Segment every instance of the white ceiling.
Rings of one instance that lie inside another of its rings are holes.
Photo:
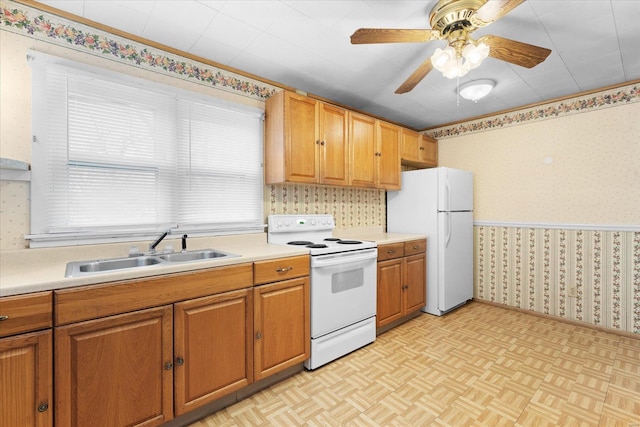
[[[350,44],[350,36],[357,28],[429,28],[428,15],[437,1],[330,0],[326,1],[298,0],[267,1],[218,0],[41,0],[46,4],[101,23],[321,97],[420,130],[451,122],[625,82],[640,79],[640,0],[528,0],[503,18],[473,33],[474,39],[488,33],[551,49],[552,53],[541,65],[528,69],[489,58],[459,82],[489,78],[497,83],[491,95],[475,103],[456,97],[456,80],[447,79],[434,70],[408,94],[398,95],[393,92],[438,47],[444,48],[444,40],[424,43],[357,45]]]

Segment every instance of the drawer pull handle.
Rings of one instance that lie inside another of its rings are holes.
[[[419,246],[415,245],[413,247],[414,251],[415,250],[419,249]]]
[[[44,402],[46,403],[42,403],[37,407],[38,412],[44,412],[48,410],[48,403]]]
[[[276,269],[276,272],[280,273],[285,272],[287,272],[293,270],[293,267],[286,267],[284,268],[280,268]]]
[[[388,249],[387,254],[391,254],[395,253],[395,250],[389,250]]]
[[[0,315],[0,321],[4,321],[9,319],[9,316],[7,315]]]

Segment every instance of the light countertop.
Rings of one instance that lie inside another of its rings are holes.
[[[66,263],[73,261],[77,261],[127,257],[129,248],[134,245],[146,250],[147,242],[105,244],[5,251],[0,251],[0,297],[56,289],[161,275],[286,257],[309,254],[308,249],[292,246],[268,244],[266,232],[240,235],[194,238],[188,239],[188,250],[213,249],[233,253],[241,256],[186,263],[163,264],[109,272],[103,272],[75,277],[65,277]],[[387,233],[377,228],[335,229],[333,235],[337,237],[375,241],[379,244],[392,243],[423,238],[427,236],[405,234]],[[171,244],[175,248],[180,248],[180,239],[172,239],[170,235],[158,246],[158,255],[162,252],[164,245]]]

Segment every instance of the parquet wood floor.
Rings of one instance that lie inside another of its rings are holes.
[[[423,314],[379,336],[374,343],[314,371],[305,371],[195,423],[190,427],[229,426],[575,426],[605,426],[640,427],[640,339],[626,337],[476,302],[472,302],[443,317]]]

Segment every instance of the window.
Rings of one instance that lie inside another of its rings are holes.
[[[168,229],[184,232],[211,234],[263,231],[262,112],[245,106],[230,105],[219,100],[90,67],[33,51],[30,56],[33,67],[32,227],[31,246],[51,246],[70,243],[144,239]]]

